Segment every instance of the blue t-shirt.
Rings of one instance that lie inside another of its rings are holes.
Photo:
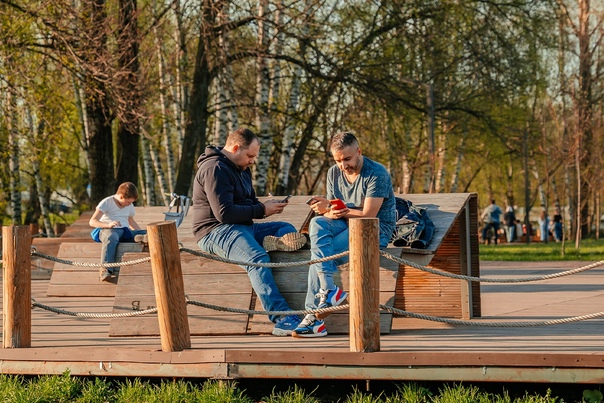
[[[363,209],[365,197],[378,198],[383,198],[383,202],[377,214],[379,220],[380,232],[380,246],[385,248],[390,240],[396,224],[396,204],[390,175],[384,166],[363,156],[363,166],[359,175],[353,183],[349,183],[345,177],[344,173],[335,165],[330,168],[327,175],[327,199],[340,198],[350,209]]]

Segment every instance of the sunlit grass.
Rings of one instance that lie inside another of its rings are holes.
[[[546,243],[534,242],[529,244],[519,243],[503,243],[496,245],[480,245],[480,259],[492,261],[559,261],[564,260],[571,261],[575,260],[580,261],[597,261],[604,260],[604,239],[598,240],[589,239],[582,241],[579,248],[575,248],[574,242],[557,243],[553,242]]]
[[[326,402],[353,403],[508,403],[601,402],[601,393],[597,390],[584,390],[583,395],[577,390],[578,395],[571,400],[566,400],[555,397],[549,389],[543,394],[525,392],[522,396],[513,398],[505,389],[498,393],[487,392],[477,386],[445,383],[431,390],[416,383],[401,383],[394,392],[388,393],[381,391],[370,393],[355,389],[351,394],[334,397],[315,396],[317,389],[308,392],[296,385],[283,392],[273,392],[268,396],[256,401],[246,395],[245,391],[239,390],[236,382],[209,380],[197,384],[186,380],[163,380],[147,381],[139,379],[128,379],[121,381],[109,381],[104,378],[87,378],[73,377],[67,372],[59,376],[43,376],[31,378],[25,378],[21,376],[0,375],[0,401],[15,403],[39,403],[43,402],[70,403],[162,403],[166,402],[201,403],[321,403]],[[272,382],[268,379],[262,382]]]

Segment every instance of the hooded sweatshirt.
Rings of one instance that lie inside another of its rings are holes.
[[[228,223],[234,224],[253,225],[253,219],[264,218],[264,207],[256,197],[252,182],[251,172],[249,168],[242,170],[222,153],[222,147],[208,146],[205,151],[197,160],[197,170],[193,187],[193,233],[197,242],[219,225]]]

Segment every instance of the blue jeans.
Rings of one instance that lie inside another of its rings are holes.
[[[343,252],[349,250],[349,230],[348,221],[344,219],[338,219],[334,220],[323,216],[317,216],[311,220],[309,228],[309,233],[311,245],[311,260],[332,256]],[[308,276],[308,285],[305,306],[306,309],[317,309],[317,305],[315,296],[320,289],[331,290],[335,288],[333,280],[333,274],[338,270],[338,266],[348,262],[348,255],[340,258],[310,265]],[[382,249],[386,247],[388,243],[388,237],[384,237],[380,242],[380,248]]]
[[[288,233],[296,231],[292,224],[284,222],[264,222],[251,225],[233,224],[222,224],[215,228],[197,243],[202,251],[220,256],[227,259],[257,263],[270,263],[270,257],[262,245],[264,238],[269,235],[280,237]],[[279,291],[274,279],[271,269],[266,267],[241,266],[246,270],[252,286],[266,311],[286,311],[291,309]],[[269,315],[270,321],[274,323],[281,315]]]
[[[339,219],[335,220],[321,216],[317,216],[312,219],[309,227],[309,233],[311,245],[311,260],[332,256],[348,250],[349,246],[349,229],[347,220],[343,219]],[[322,289],[334,289],[333,275],[338,269],[338,265],[348,262],[348,255],[335,260],[312,264],[309,268],[307,295],[306,294],[305,305],[306,309],[316,309],[317,307],[315,295]]]
[[[101,263],[112,263],[116,261],[116,252],[119,241],[126,242],[132,242],[135,235],[146,234],[147,230],[131,230],[123,228],[111,228],[109,229],[101,229],[99,236],[100,242],[102,243],[101,256]]]

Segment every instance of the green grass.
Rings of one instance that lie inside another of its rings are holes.
[[[574,242],[564,242],[564,249],[562,243],[548,242],[550,243],[538,243],[534,242],[530,244],[517,243],[493,245],[480,245],[480,252],[479,256],[481,260],[498,261],[597,261],[604,260],[604,239],[598,240],[589,239],[582,241],[579,248],[575,248]]]
[[[473,385],[452,384],[446,383],[430,388],[414,383],[395,384],[396,388],[390,392],[378,391],[371,393],[353,389],[352,393],[326,396],[318,394],[319,385],[309,393],[296,385],[284,391],[272,391],[270,395],[255,399],[249,397],[249,393],[238,388],[238,384],[232,381],[208,380],[196,383],[188,380],[162,380],[144,381],[140,379],[110,380],[103,378],[85,378],[75,377],[66,372],[59,376],[43,376],[28,378],[10,375],[0,375],[0,401],[15,403],[40,403],[44,402],[63,403],[161,403],[165,402],[208,403],[320,403],[328,402],[347,403],[543,403],[602,402],[600,390],[594,390],[574,388],[570,397],[556,397],[549,388],[543,393],[516,392],[516,397],[503,388],[497,393],[490,392]],[[272,381],[262,380],[263,386]]]

